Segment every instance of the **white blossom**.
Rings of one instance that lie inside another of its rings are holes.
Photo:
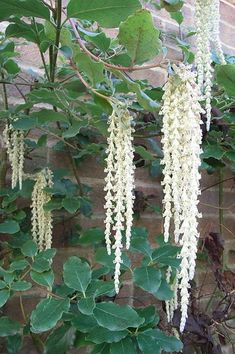
[[[34,176],[35,182],[32,194],[32,201],[31,206],[32,214],[31,223],[32,221],[32,226],[31,230],[33,239],[37,244],[40,251],[51,248],[52,238],[52,215],[50,211],[44,211],[44,205],[51,200],[50,193],[49,195],[45,190],[46,187],[53,187],[52,177],[53,178],[52,172],[47,168],[38,173]]]
[[[25,150],[24,139],[24,134],[22,131],[15,129],[14,128],[11,123],[7,123],[3,132],[3,138],[5,143],[8,156],[11,167],[12,172],[11,181],[12,188],[15,188],[19,183],[19,189],[22,189],[23,172],[24,164],[24,154]]]
[[[176,243],[182,247],[179,257],[181,258],[181,265],[175,283],[179,290],[180,300],[180,305],[182,314],[180,330],[183,331],[187,317],[187,310],[189,299],[189,295],[190,281],[194,275],[197,250],[197,244],[199,236],[197,228],[200,215],[198,211],[198,197],[200,193],[200,172],[199,174],[201,148],[200,149],[202,135],[200,127],[201,122],[200,115],[203,111],[199,103],[199,90],[196,80],[195,74],[191,72],[191,67],[182,65],[174,68],[175,72],[169,79],[164,88],[163,105],[161,112],[163,116],[163,126],[162,130],[163,136],[162,143],[164,156],[162,162],[164,166],[163,172],[164,176],[162,184],[164,193],[163,203],[164,207],[164,237],[167,242],[169,236],[170,220],[172,219],[174,226],[174,238]],[[167,304],[168,319],[172,319],[172,314],[177,305],[177,289],[174,288],[175,294],[175,298]]]
[[[134,171],[135,167],[133,161],[134,149],[132,143],[133,138],[132,134],[134,130],[131,125],[132,118],[128,110],[125,105],[116,101],[113,105],[113,112],[109,119],[109,124],[108,133],[109,131],[106,165],[105,189],[106,193],[105,200],[106,217],[105,222],[105,236],[107,251],[111,255],[111,247],[114,249],[115,259],[114,258],[115,270],[114,281],[117,294],[119,290],[119,284],[120,268],[122,261],[122,250],[123,246],[122,237],[122,233],[125,228],[126,244],[127,250],[130,246],[131,230],[133,221],[134,185]],[[112,234],[114,238],[113,246],[111,240]]]
[[[213,82],[213,71],[211,53],[211,44],[213,43],[218,56],[222,64],[226,64],[224,57],[219,36],[219,22],[220,18],[219,7],[219,0],[196,0],[195,7],[195,22],[197,35],[196,38],[196,45],[195,62],[197,69],[198,83],[201,93],[201,99],[205,100],[205,108],[207,120],[207,130],[209,131],[210,127],[211,117],[211,94]]]
[[[223,52],[220,39],[220,0],[213,0],[211,6],[211,26],[212,24],[211,33],[211,40],[213,44],[221,64],[226,64],[225,58]]]

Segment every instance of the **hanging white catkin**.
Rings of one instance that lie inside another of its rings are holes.
[[[180,298],[181,318],[180,331],[184,330],[187,317],[187,309],[189,301],[189,296],[190,280],[194,278],[195,264],[199,234],[197,228],[200,215],[198,211],[198,197],[200,193],[199,183],[200,179],[200,175],[199,171],[200,163],[201,143],[202,135],[200,127],[201,121],[200,115],[203,111],[199,103],[199,98],[200,94],[195,75],[191,70],[191,66],[182,66],[174,68],[175,73],[169,79],[164,88],[163,105],[161,112],[163,116],[162,141],[164,157],[161,163],[164,165],[163,173],[164,177],[162,182],[164,194],[163,202],[164,210],[164,233],[165,241],[168,241],[169,235],[170,222],[172,219],[174,226],[174,234],[175,242],[182,247],[180,253],[181,263],[177,278],[174,284],[174,289],[176,294],[178,286]],[[168,314],[168,318],[171,319],[177,306],[177,294],[172,301],[167,303]],[[167,277],[170,278],[170,272]]]
[[[3,136],[4,142],[6,146],[7,153],[11,167],[12,172],[11,181],[12,188],[14,188],[18,185],[19,185],[19,189],[22,189],[23,174],[24,160],[25,145],[24,144],[24,132],[13,128],[12,124],[8,123],[7,123],[3,132]]]
[[[51,171],[47,168],[36,174],[34,178],[35,182],[32,194],[32,202],[31,204],[32,216],[31,220],[32,224],[32,228],[31,230],[33,239],[37,244],[40,251],[51,248],[52,238],[52,215],[50,211],[44,211],[44,205],[49,202],[51,198],[49,194],[44,190],[47,187],[52,187],[53,185],[52,179],[53,175]]]
[[[205,108],[207,120],[207,129],[209,132],[211,120],[211,94],[213,82],[213,71],[211,53],[211,44],[213,44],[216,52],[222,65],[226,63],[223,53],[219,36],[219,25],[220,17],[219,6],[220,0],[196,0],[195,7],[195,22],[197,35],[196,36],[196,44],[195,63],[197,68],[198,78],[198,85],[200,89],[201,93],[201,99],[205,99]]]
[[[126,244],[127,250],[130,245],[131,231],[133,220],[134,188],[134,173],[135,167],[133,162],[134,150],[132,143],[133,138],[132,134],[134,130],[131,125],[132,119],[126,106],[120,102],[113,103],[113,110],[112,114],[109,118],[109,123],[108,132],[109,132],[106,163],[105,174],[106,172],[105,182],[106,202],[104,206],[106,210],[105,229],[105,236],[107,251],[111,255],[111,248],[114,248],[115,258],[115,272],[114,277],[115,289],[118,294],[119,291],[119,283],[120,269],[122,261],[122,247],[123,249],[122,233],[125,228]],[[113,235],[114,242],[110,239]]]

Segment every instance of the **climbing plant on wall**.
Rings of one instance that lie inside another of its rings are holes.
[[[219,170],[222,183],[224,167],[234,168],[234,117],[233,113],[235,65],[232,57],[224,56],[219,39],[219,2],[212,0],[196,0],[196,31],[185,32],[185,37],[172,36],[184,56],[182,62],[170,60],[164,43],[167,35],[156,26],[150,10],[165,10],[180,27],[183,21],[183,0],[166,0],[141,2],[137,0],[70,0],[64,8],[62,1],[22,0],[0,0],[0,21],[9,21],[5,31],[1,34],[0,51],[0,68],[3,99],[0,113],[2,133],[0,171],[1,232],[0,303],[2,313],[0,324],[3,352],[20,353],[26,337],[30,337],[39,353],[67,353],[69,349],[85,347],[92,354],[147,353],[180,352],[183,346],[180,336],[187,328],[188,307],[190,303],[190,286],[194,276],[199,238],[198,225],[198,199],[200,195],[200,173],[202,169],[212,173]],[[143,210],[136,210],[135,169],[144,164],[154,179],[163,176],[163,210],[147,202],[145,206],[164,216],[164,235],[157,235],[155,246],[151,246],[146,228],[133,226],[133,219]],[[92,217],[91,187],[80,182],[79,171],[91,156],[104,167],[105,213],[104,228],[81,229],[76,216]],[[55,232],[64,219],[68,222],[72,235],[70,245],[79,246],[77,254],[65,260],[61,277],[53,267]],[[160,306],[132,306],[119,304],[117,295],[124,286],[124,279],[128,279],[159,302]],[[17,47],[19,43],[35,45],[42,64],[42,71],[25,76],[21,67]],[[164,87],[154,87],[145,80],[133,80],[133,73],[158,67],[167,69],[169,78]],[[46,146],[69,161],[69,169],[59,169],[44,157]],[[25,303],[35,287],[40,287],[44,295],[29,314],[25,310]],[[17,295],[23,319],[21,323],[3,309]],[[12,103],[9,93],[9,87],[16,89],[22,99],[18,104]],[[88,259],[79,254],[80,248],[88,246],[92,249],[92,257]],[[186,40],[197,34],[195,56]],[[133,266],[132,257],[136,252],[140,257],[138,266]],[[169,324],[164,326],[162,316],[168,318]]]

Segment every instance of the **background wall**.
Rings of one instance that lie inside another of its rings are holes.
[[[87,184],[92,187],[91,197],[93,205],[93,213],[92,218],[78,217],[76,221],[83,227],[103,227],[104,214],[103,205],[104,198],[103,187],[104,179],[103,168],[99,162],[94,159],[89,158],[77,169],[82,183]],[[152,10],[153,16],[157,26],[163,31],[164,43],[168,50],[168,58],[173,59],[182,59],[181,52],[164,33],[171,33],[184,35],[186,28],[193,27],[193,6],[194,0],[186,0],[183,9],[185,20],[180,29],[176,22],[172,20],[167,12],[163,10],[159,11]],[[223,229],[225,256],[229,267],[235,269],[235,197],[234,180],[224,183],[224,216]],[[203,217],[200,222],[200,229],[202,239],[210,232],[219,232],[219,189],[217,185],[202,192],[200,207]],[[235,0],[228,1],[224,0],[221,3],[221,36],[224,52],[235,56]],[[54,267],[59,278],[60,269],[64,260],[71,255],[79,255],[91,253],[89,249],[80,249],[68,246],[70,229],[65,221],[55,227],[54,232],[53,246],[58,247],[58,254],[55,260]],[[159,205],[162,198],[162,192],[159,179],[150,178],[147,169],[143,167],[136,170],[136,190],[142,192],[144,196],[152,195],[151,202]],[[41,72],[40,68],[41,64],[38,50],[32,45],[28,46],[20,44],[17,49],[20,53],[19,62],[26,76],[37,76]],[[135,225],[147,227],[153,242],[156,235],[162,232],[162,220],[160,215],[145,210],[141,215],[139,220],[135,220]],[[52,152],[49,145],[47,150],[42,151],[40,158],[35,162],[35,166],[44,165],[46,159],[53,167],[68,167],[69,163],[66,156]],[[140,79],[147,79],[155,86],[161,86],[167,79],[167,73],[162,67],[145,71],[137,71],[133,77]],[[197,280],[201,284],[201,290],[205,295],[212,292],[214,288],[213,276],[205,268],[204,264],[199,262]],[[126,297],[130,297],[130,303],[135,302],[134,298],[144,296],[139,289],[133,289],[131,282],[126,278],[125,285],[119,295],[119,302],[127,302]],[[33,288],[30,295],[23,299],[26,312],[31,310],[40,297],[43,296],[42,289]],[[19,299],[15,297],[6,307],[5,311],[9,313],[16,319],[21,320],[21,314],[19,310]],[[201,184],[203,190],[219,181],[219,175],[208,176],[204,173]],[[10,98],[10,103],[15,103],[23,100],[17,91],[8,87]],[[155,302],[152,298],[144,299],[144,303]],[[28,346],[24,353],[34,353]],[[232,353],[231,348],[226,348],[223,353]],[[2,22],[0,29],[7,25]],[[231,177],[231,172],[224,177]],[[203,300],[200,305],[203,307]]]

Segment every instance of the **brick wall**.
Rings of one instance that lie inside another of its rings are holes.
[[[82,183],[90,185],[93,189],[91,194],[91,198],[94,206],[92,217],[88,219],[84,217],[78,217],[76,221],[84,227],[103,226],[104,215],[103,204],[104,197],[103,188],[104,179],[103,169],[95,159],[87,159],[78,172]],[[235,269],[235,227],[235,205],[234,201],[235,191],[233,183],[229,181],[224,184],[224,218],[223,233],[225,241],[225,254],[229,267]],[[219,217],[218,200],[219,196],[218,187],[216,186],[202,193],[200,207],[203,217],[200,222],[200,229],[202,239],[209,232],[219,232]],[[221,37],[225,53],[235,55],[235,0],[222,0],[221,5]],[[69,229],[65,223],[55,228],[53,245],[58,248],[58,254],[55,261],[55,269],[59,275],[63,260],[72,255],[81,255],[90,254],[88,250],[80,249],[73,247],[67,247],[67,241]],[[147,195],[154,195],[154,204],[159,204],[162,198],[162,192],[159,179],[150,178],[148,172],[144,167],[136,170],[136,189]],[[30,70],[40,74],[41,61],[37,49],[33,46],[27,46],[19,45],[18,50],[20,54],[19,62],[26,75],[30,75]],[[151,239],[162,231],[162,221],[159,215],[147,211],[142,213],[140,218],[134,225],[148,227]],[[164,32],[179,33],[179,27],[164,10],[157,12],[152,9],[154,20],[159,28]],[[151,84],[160,86],[166,81],[167,75],[165,70],[157,68],[146,71],[137,71],[133,77],[140,79],[148,79]],[[180,32],[184,35],[185,29],[193,25],[193,6],[194,0],[186,0],[183,9],[185,20]],[[52,167],[68,167],[68,161],[60,155],[51,152],[50,145],[44,155]],[[206,293],[213,290],[213,279],[200,264],[198,268],[197,280],[207,285],[201,290]],[[139,289],[133,289],[131,282],[127,279],[124,286],[119,295],[120,302],[128,302],[122,298],[131,295],[130,302],[133,303],[133,298],[143,295]],[[28,297],[23,299],[26,312],[31,310],[40,297],[43,296],[42,290],[35,288]],[[6,305],[5,311],[18,320],[22,320],[17,297]],[[181,51],[170,41],[164,39],[164,44],[168,49],[168,57],[175,59],[182,59]],[[201,184],[202,189],[216,183],[219,179],[218,175],[209,176],[204,173]],[[19,103],[21,99],[17,92],[11,89],[10,94],[10,103]],[[45,157],[35,163],[43,166],[45,162]],[[231,348],[226,348],[223,353],[232,353]],[[24,353],[33,353],[28,346]],[[148,298],[147,302],[154,302],[154,298]],[[228,171],[227,176],[231,176]]]

